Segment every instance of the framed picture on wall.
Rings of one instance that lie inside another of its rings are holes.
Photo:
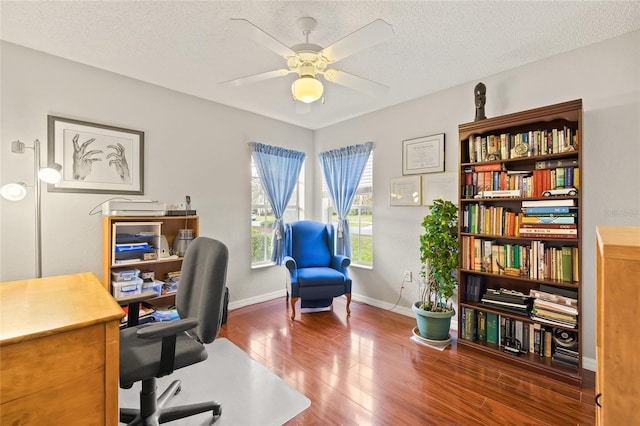
[[[445,168],[445,133],[405,140],[403,142],[403,164],[402,171],[403,175],[422,174],[431,173],[444,172]]]
[[[421,185],[421,176],[407,176],[405,177],[396,177],[390,179],[390,191],[389,204],[392,206],[417,206],[421,205],[422,192]]]
[[[48,163],[56,162],[62,165],[62,177],[59,183],[49,185],[49,191],[54,192],[96,193],[140,195],[144,193],[144,132],[48,115]]]

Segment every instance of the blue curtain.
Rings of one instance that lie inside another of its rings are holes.
[[[284,226],[282,218],[298,179],[306,153],[258,143],[250,143],[253,158],[268,200],[275,214],[274,231],[271,260],[280,266],[282,262],[284,241],[283,237],[284,231]]]
[[[336,240],[336,253],[351,257],[351,244],[347,216],[351,208],[356,191],[373,146],[372,141],[364,144],[351,146],[320,153],[318,155],[333,205],[338,215],[339,221],[337,225]]]

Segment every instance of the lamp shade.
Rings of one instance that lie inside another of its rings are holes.
[[[59,182],[61,178],[62,165],[56,163],[52,163],[49,167],[40,169],[38,173],[38,178],[45,182],[53,184]]]
[[[10,183],[5,185],[0,188],[0,195],[4,198],[11,201],[17,201],[21,200],[25,198],[27,191],[26,186],[22,181],[17,183]]]
[[[309,75],[305,75],[294,81],[291,87],[294,99],[306,103],[311,103],[321,98],[323,91],[323,86],[321,82],[314,77]]]

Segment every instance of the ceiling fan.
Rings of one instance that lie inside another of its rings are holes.
[[[298,77],[293,83],[291,87],[293,99],[308,104],[322,98],[324,86],[317,76],[321,76],[327,81],[351,88],[372,96],[380,95],[389,88],[379,83],[330,67],[336,62],[362,50],[380,43],[392,37],[394,33],[391,25],[380,19],[375,20],[329,46],[325,48],[315,44],[309,43],[309,34],[315,29],[317,24],[316,20],[310,17],[299,18],[297,22],[305,37],[305,42],[288,47],[266,32],[245,19],[231,19],[229,23],[246,33],[250,38],[281,56],[285,59],[287,67],[231,80],[220,83],[236,87],[286,75],[297,72]]]

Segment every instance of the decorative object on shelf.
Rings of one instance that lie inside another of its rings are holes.
[[[49,185],[49,191],[56,192],[100,193],[140,195],[144,193],[143,179],[144,173],[144,132],[48,115],[48,157],[50,162],[56,162],[62,165],[62,179],[57,183]]]
[[[458,266],[458,207],[451,202],[440,199],[435,199],[430,209],[430,213],[424,217],[422,224],[425,233],[420,236],[420,258],[422,266],[420,273],[423,283],[421,291],[421,299],[411,307],[416,314],[417,324],[421,335],[427,339],[438,340],[444,340],[448,338],[451,318],[455,315],[455,311],[450,300],[453,296],[457,283],[456,271]]]
[[[475,107],[475,117],[474,121],[478,121],[486,119],[485,111],[486,95],[486,87],[484,83],[480,82],[474,87]]]
[[[445,172],[445,134],[441,133],[407,140],[403,140],[403,175],[421,174],[430,173]]]
[[[421,203],[422,192],[421,187],[421,181],[420,176],[410,176],[406,177],[396,177],[390,179],[390,187],[389,202],[390,206],[419,206]]]
[[[60,180],[62,167],[56,163],[52,163],[46,168],[41,168],[40,161],[40,140],[34,140],[33,147],[26,147],[24,143],[18,140],[12,142],[11,149],[13,153],[23,154],[26,149],[33,149],[34,153],[34,195],[35,203],[34,207],[35,215],[35,266],[36,278],[42,278],[42,262],[41,225],[41,180],[51,184],[53,184]],[[0,193],[2,197],[11,201],[18,201],[23,199],[26,195],[27,185],[22,182],[5,184],[0,190]]]
[[[173,250],[174,254],[183,257],[190,243],[194,238],[194,233],[193,229],[180,229],[177,234],[174,241],[173,246]]]

